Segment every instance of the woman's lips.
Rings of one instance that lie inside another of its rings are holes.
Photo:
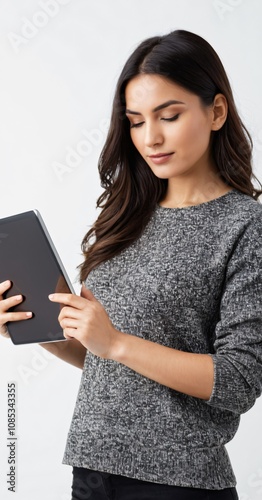
[[[162,164],[168,161],[170,158],[174,153],[162,153],[164,154],[150,155],[149,157],[152,162],[156,164]]]

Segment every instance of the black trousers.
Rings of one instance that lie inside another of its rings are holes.
[[[172,486],[138,480],[122,476],[110,474],[94,471],[84,468],[73,467],[72,500],[238,500],[238,496],[235,488],[229,488],[222,490],[211,490]]]

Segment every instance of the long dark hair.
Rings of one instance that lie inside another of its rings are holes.
[[[213,133],[212,142],[212,156],[219,173],[225,183],[258,200],[262,190],[255,188],[252,183],[252,177],[262,186],[253,173],[251,164],[252,140],[240,118],[236,108],[230,84],[220,59],[210,44],[198,35],[182,30],[176,30],[167,35],[152,37],[142,42],[127,60],[118,81],[114,99],[110,126],[107,138],[99,160],[99,170],[103,192],[97,201],[97,207],[102,209],[96,221],[82,241],[82,249],[85,259],[80,266],[80,281],[85,280],[90,271],[101,263],[115,256],[138,238],[148,222],[157,203],[164,197],[167,187],[167,180],[157,178],[135,148],[130,137],[130,125],[125,113],[125,89],[128,82],[140,73],[161,75],[185,88],[199,97],[204,105],[210,106],[216,94],[222,93],[228,102],[228,115],[226,121],[221,129]]]

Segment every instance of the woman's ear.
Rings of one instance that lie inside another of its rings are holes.
[[[212,107],[213,115],[213,119],[212,123],[211,130],[216,131],[222,128],[227,118],[228,108],[227,100],[223,94],[217,94],[214,99]]]

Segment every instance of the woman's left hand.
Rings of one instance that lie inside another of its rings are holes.
[[[108,315],[102,305],[94,296],[91,291],[82,286],[81,297],[73,294],[57,293],[48,296],[52,302],[57,302],[63,305],[60,313],[58,319],[66,339],[76,338],[88,350],[94,354],[102,358],[112,359],[111,354],[114,346],[121,333],[113,327]]]

